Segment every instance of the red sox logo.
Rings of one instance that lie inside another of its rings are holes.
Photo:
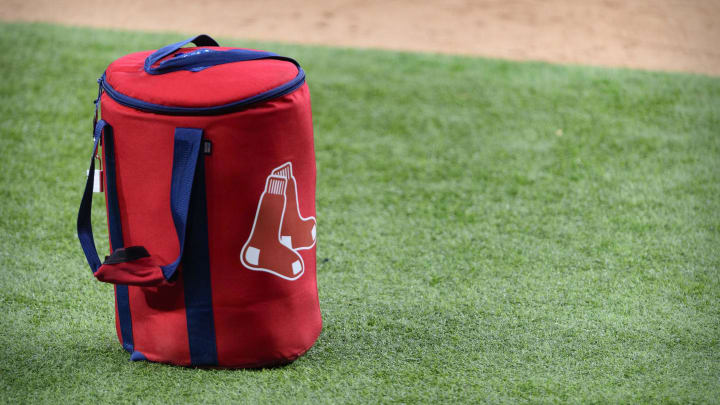
[[[271,171],[270,175],[266,179],[265,188],[260,197],[253,226],[249,237],[242,249],[240,257],[242,264],[249,269],[259,271],[267,272],[287,280],[297,280],[304,272],[304,262],[298,251],[312,248],[315,244],[316,238],[316,222],[315,217],[301,217],[297,196],[297,183],[293,175],[291,162],[287,162]]]

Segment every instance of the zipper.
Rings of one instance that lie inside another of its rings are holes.
[[[100,101],[102,93],[102,90],[101,79],[104,78],[104,73],[102,78],[97,79],[98,85],[98,92],[97,97],[93,102],[95,106],[92,132],[94,132],[98,119],[98,113],[100,105]],[[93,137],[94,139],[94,134]]]
[[[99,96],[103,91],[112,99],[122,105],[142,111],[167,115],[182,115],[193,116],[216,115],[225,114],[241,110],[251,105],[259,103],[283,96],[292,92],[299,88],[305,81],[305,75],[304,71],[297,62],[291,61],[298,67],[298,73],[295,78],[279,86],[256,95],[229,103],[215,106],[205,107],[191,107],[169,106],[151,103],[125,95],[112,88],[106,79],[105,73],[98,79],[99,87],[99,95],[96,101],[96,109],[99,103]]]

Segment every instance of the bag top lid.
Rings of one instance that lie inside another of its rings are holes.
[[[169,45],[156,51],[146,51],[129,54],[111,63],[99,81],[102,88],[111,98],[127,106],[153,112],[171,114],[214,114],[227,112],[289,93],[302,85],[305,78],[304,72],[295,60],[268,52],[238,48],[220,47],[210,36],[200,35],[184,41]],[[191,42],[195,43],[197,47],[181,48]]]

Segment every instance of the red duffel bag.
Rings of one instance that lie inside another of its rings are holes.
[[[130,54],[111,63],[101,78],[97,105],[102,113],[94,128],[94,146],[88,178],[78,217],[78,235],[89,266],[98,280],[115,284],[116,324],[119,340],[133,359],[195,366],[258,367],[291,362],[310,348],[322,330],[316,282],[315,162],[310,100],[304,72],[295,60],[263,51],[221,47],[207,35],[201,35],[157,50]],[[93,190],[105,188],[111,252],[101,263],[93,239],[90,218]],[[94,161],[102,156],[102,164],[97,168]],[[182,47],[192,41],[197,47]]]

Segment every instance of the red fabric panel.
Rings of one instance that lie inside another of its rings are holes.
[[[179,254],[179,246],[170,208],[170,194],[175,124],[154,119],[150,115],[118,105],[104,94],[101,102],[103,118],[113,126],[116,158],[116,179],[123,236],[125,246],[143,245],[161,264],[171,263]],[[129,299],[135,350],[144,354],[148,359],[186,365],[190,363],[182,281],[180,279],[172,285],[159,287],[129,287]]]
[[[275,359],[289,359],[307,350],[317,338],[321,328],[315,269],[315,249],[299,251],[305,264],[305,273],[296,281],[289,281],[267,273],[248,270],[240,263],[240,252],[251,231],[259,198],[265,187],[266,178],[274,168],[291,161],[298,184],[298,200],[303,216],[315,216],[315,180],[316,172],[308,87],[304,85],[297,91],[259,107],[209,123],[206,132],[213,143],[213,157],[206,160],[206,175],[213,299],[219,363],[223,366],[242,366],[271,363]]]
[[[100,281],[124,285],[151,286],[156,286],[168,284],[159,266],[161,263],[154,257],[142,258],[129,262],[113,264],[105,264],[100,267],[94,275]]]

